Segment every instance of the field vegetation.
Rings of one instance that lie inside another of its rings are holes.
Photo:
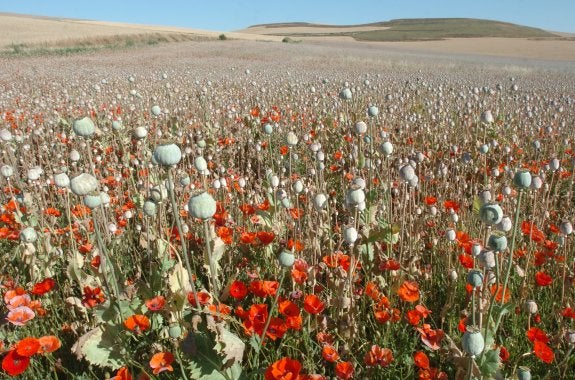
[[[575,147],[575,84],[572,65],[551,69],[522,61],[463,61],[422,56],[410,57],[357,44],[343,54],[338,46],[238,41],[196,41],[64,56],[5,58],[0,60],[0,353],[3,376],[30,379],[425,379],[570,378],[575,362],[575,255],[573,247]]]

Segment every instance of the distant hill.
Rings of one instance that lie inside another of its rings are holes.
[[[562,38],[558,35],[541,29],[499,21],[465,18],[425,18],[423,19],[397,19],[389,21],[355,25],[326,25],[300,22],[288,23],[262,24],[252,26],[242,31],[248,33],[297,37],[346,36],[361,41],[409,41],[440,40],[450,38],[467,38],[490,37],[515,38]]]

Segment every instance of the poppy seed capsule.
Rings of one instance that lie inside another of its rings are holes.
[[[484,204],[480,209],[479,214],[481,219],[486,225],[491,226],[500,223],[503,217],[503,211],[501,207],[497,204]]]
[[[91,175],[86,173],[83,173],[73,178],[70,182],[70,186],[72,191],[75,195],[82,196],[86,195],[93,192],[97,189],[99,184],[97,179]]]
[[[14,171],[13,170],[12,166],[8,165],[3,165],[0,169],[0,173],[3,177],[8,178],[12,176]]]
[[[202,220],[206,220],[210,218],[215,214],[216,210],[216,202],[212,196],[208,193],[204,191],[198,194],[191,196],[188,202],[188,211],[191,216]]]
[[[510,217],[506,216],[504,216],[497,226],[498,230],[502,231],[503,232],[507,232],[511,231],[512,227],[513,227],[513,223]]]
[[[399,171],[400,177],[403,181],[408,182],[410,181],[416,176],[414,168],[409,164],[406,164],[401,167]]]
[[[456,233],[455,230],[451,229],[448,229],[445,234],[446,237],[448,241],[452,242],[455,241],[456,237]]]
[[[474,328],[468,327],[463,337],[462,342],[462,346],[463,350],[467,353],[473,358],[482,353],[484,349],[485,344],[484,339],[480,331]]]
[[[19,237],[21,242],[26,243],[32,243],[36,241],[37,239],[37,234],[34,228],[32,227],[25,227],[20,233]]]
[[[355,124],[355,132],[360,135],[366,133],[367,131],[367,125],[365,122],[361,121],[360,121]]]
[[[573,231],[573,227],[571,223],[569,221],[565,220],[563,220],[560,226],[560,230],[562,234],[566,235],[570,235]]]
[[[340,98],[344,100],[351,100],[352,97],[352,93],[350,89],[349,88],[346,88],[342,89],[339,95]]]
[[[195,158],[194,163],[194,167],[201,173],[203,173],[207,168],[207,162],[203,156],[199,156]]]
[[[489,110],[485,111],[481,114],[481,121],[484,123],[490,124],[494,122],[494,118],[491,111]]]
[[[289,268],[292,267],[295,261],[295,255],[290,251],[283,249],[278,256],[278,261],[281,267]]]
[[[345,242],[349,244],[354,244],[355,242],[358,238],[358,234],[357,230],[353,227],[347,227],[343,232],[343,237]]]
[[[379,149],[381,153],[383,153],[386,157],[391,155],[393,152],[393,146],[391,142],[387,141],[382,144],[381,143],[380,149]]]
[[[379,112],[379,111],[378,107],[371,105],[373,106],[369,106],[368,110],[368,114],[370,117],[374,117],[378,116]]]
[[[516,186],[520,189],[527,189],[531,185],[532,179],[531,173],[527,170],[520,170],[515,173],[513,181],[514,181],[515,186]]]
[[[66,188],[70,186],[70,180],[67,174],[65,173],[59,173],[54,176],[54,182],[56,185],[57,186],[62,188]]]
[[[273,127],[272,125],[268,123],[263,126],[263,132],[268,135],[271,135],[273,131]]]
[[[488,246],[492,249],[497,252],[501,252],[504,251],[507,247],[507,239],[506,237],[502,235],[502,236],[491,234],[488,240]]]
[[[121,122],[117,120],[116,120],[112,122],[112,129],[116,131],[119,131],[123,129],[123,126]]]
[[[182,329],[179,323],[173,323],[169,325],[168,330],[168,334],[170,338],[175,339],[179,338],[180,337],[182,333]]]
[[[321,193],[320,194],[316,194],[313,201],[314,208],[318,211],[322,210],[325,206],[327,202],[327,198],[325,194]]]
[[[151,109],[152,114],[155,116],[157,116],[161,114],[161,109],[158,105],[154,105]]]
[[[144,215],[148,216],[149,217],[155,216],[157,211],[157,203],[152,200],[149,199],[145,201],[143,205],[143,209]]]
[[[520,366],[517,370],[517,379],[520,380],[531,380],[532,376],[531,375],[530,369],[528,367]]]
[[[98,207],[102,204],[102,200],[100,196],[100,194],[88,194],[84,196],[83,200],[83,204],[87,207],[92,210]]]
[[[298,141],[298,139],[297,135],[293,132],[289,131],[286,138],[287,145],[292,147],[297,145]]]
[[[180,148],[175,144],[166,144],[164,145],[160,145],[156,147],[153,153],[153,157],[157,163],[163,166],[170,166],[178,164],[182,158],[182,154]]]
[[[93,122],[90,118],[86,117],[83,118],[75,121],[74,120],[73,127],[73,131],[79,136],[88,138],[89,137],[93,135],[95,131],[95,126]]]
[[[346,198],[347,203],[350,205],[355,206],[365,201],[365,193],[362,188],[358,188],[356,189],[352,189],[348,190]]]
[[[531,187],[537,190],[541,188],[543,184],[543,182],[540,176],[534,176],[532,179]]]
[[[482,286],[484,278],[483,274],[481,271],[475,270],[471,270],[467,275],[466,279],[468,284],[475,288],[478,287]]]
[[[143,139],[147,136],[148,132],[147,129],[141,126],[140,127],[136,127],[133,131],[133,137],[137,139]]]
[[[536,302],[533,300],[527,300],[524,304],[524,310],[528,313],[533,315],[537,314],[538,310],[538,306]]]

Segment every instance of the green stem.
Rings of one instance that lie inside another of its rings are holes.
[[[501,303],[503,304],[505,301],[505,296],[508,290],[507,289],[508,284],[511,271],[513,264],[513,257],[515,245],[518,224],[521,205],[523,191],[521,188],[519,191],[518,200],[516,208],[512,238],[510,249],[509,258],[508,257],[509,262],[503,287],[503,295]]]
[[[191,266],[187,251],[187,246],[185,236],[179,216],[179,212],[174,193],[174,184],[172,172],[171,167],[166,171],[168,171],[168,180],[169,182],[168,191],[172,208],[172,212],[180,237],[181,242],[182,250],[191,288],[197,308],[201,307],[200,306],[199,299],[197,293],[193,278],[194,278],[194,272]]]
[[[264,343],[265,342],[266,334],[278,301],[280,292],[285,276],[285,269],[282,268],[280,280],[278,288],[270,311],[267,318],[266,323],[262,332],[261,339],[258,346],[258,350],[256,354],[255,363],[255,368],[258,368],[259,364],[259,356]]]
[[[210,279],[212,284],[213,296],[217,301],[219,297],[219,288],[218,284],[216,263],[212,254],[210,242],[210,235],[209,224],[208,220],[203,221],[204,229],[204,234],[206,250],[209,263],[210,271]]]

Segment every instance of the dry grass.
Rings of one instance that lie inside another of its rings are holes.
[[[162,26],[139,25],[98,21],[64,19],[37,17],[0,13],[0,47],[25,44],[35,46],[39,45],[52,46],[60,45],[69,46],[78,42],[96,41],[108,38],[116,39],[120,36],[134,36],[138,39],[147,34],[155,34],[168,35],[177,40],[204,38],[217,38],[222,32]],[[252,35],[239,33],[226,33],[226,37],[237,39],[281,41],[281,37]],[[174,37],[179,34],[182,37]]]

